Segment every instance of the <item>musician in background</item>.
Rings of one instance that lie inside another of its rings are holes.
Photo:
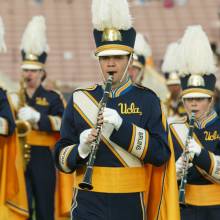
[[[62,120],[61,133],[61,139],[56,143],[55,155],[57,167],[65,173],[75,172],[73,201],[71,211],[73,220],[117,220],[121,219],[132,220],[142,220],[146,218],[152,220],[157,218],[162,220],[162,216],[170,220],[178,220],[179,216],[176,179],[175,178],[174,156],[168,142],[168,133],[164,116],[161,110],[160,101],[154,92],[146,88],[132,84],[127,71],[132,61],[132,55],[136,33],[131,24],[131,17],[129,13],[127,1],[107,0],[95,0],[92,4],[94,31],[94,36],[97,48],[95,53],[98,58],[103,78],[103,84],[93,86],[89,88],[75,90],[69,101]],[[113,73],[112,87],[107,105],[103,112],[99,112],[98,125],[102,125],[101,138],[95,160],[91,181],[93,188],[90,192],[79,187],[79,183],[82,183],[91,149],[91,142],[98,141],[97,132],[94,128],[97,122],[97,115],[99,111],[99,104],[102,100],[106,81]],[[164,179],[165,169],[167,174]]]
[[[170,93],[170,95],[167,99],[165,103],[164,102],[166,113],[167,119],[169,124],[176,120],[185,115],[185,110],[180,96],[181,92],[181,88],[179,76],[177,71],[178,57],[178,44],[179,43],[176,42],[169,44],[165,53],[163,62],[161,68],[162,71],[166,79],[166,84],[168,89]]]
[[[21,46],[22,50],[22,63],[21,67],[22,71],[22,76],[24,80],[24,94],[19,96],[24,96],[25,104],[17,110],[17,115],[18,119],[28,122],[31,126],[31,130],[26,137],[26,143],[31,147],[30,152],[30,161],[27,161],[25,176],[26,176],[26,181],[28,197],[30,219],[33,219],[33,213],[35,213],[35,220],[54,220],[55,190],[56,177],[55,168],[51,151],[56,141],[56,135],[60,128],[62,114],[64,110],[64,105],[59,94],[51,90],[47,90],[41,85],[45,77],[44,67],[47,56],[46,28],[44,16],[35,16],[29,23],[23,35]],[[34,208],[36,212],[32,212]]]
[[[148,57],[152,54],[151,49],[149,45],[142,34],[141,33],[137,33],[135,41],[134,49],[133,60],[131,67],[128,70],[130,76],[132,81],[136,83],[141,85],[141,81],[142,82],[145,69],[145,64],[147,57]]]
[[[153,64],[152,51],[150,46],[143,34],[139,33],[137,33],[137,37],[136,35],[134,50],[133,59],[132,65],[129,67],[128,71],[132,81],[140,85],[150,89],[155,92],[162,102],[165,102],[169,96],[169,91],[166,85],[166,83],[165,79],[161,74],[157,72]]]
[[[184,106],[189,119],[194,111],[195,115],[194,133],[187,146],[188,151],[186,154],[191,157],[188,168],[183,159],[183,150],[185,146],[188,132],[188,120],[183,120],[170,125],[175,149],[176,161],[176,171],[178,179],[181,181],[183,169],[187,172],[187,183],[185,189],[185,202],[188,206],[182,206],[181,211],[181,220],[205,220],[210,219],[215,220],[219,219],[220,211],[220,147],[220,120],[213,108],[213,100],[216,78],[214,74],[216,70],[212,53],[207,36],[200,26],[191,26],[187,28],[181,41],[180,48],[179,72],[182,72],[181,76],[182,96]]]
[[[0,86],[0,219],[5,220],[9,219],[18,220],[23,220],[27,219],[28,215],[28,209],[27,198],[25,188],[25,183],[23,169],[22,157],[17,139],[15,128],[15,122],[13,112],[9,102],[9,99],[5,90]],[[0,52],[6,52],[6,46],[4,40],[4,29],[3,22],[0,16]],[[1,78],[0,85],[5,83],[3,81]]]

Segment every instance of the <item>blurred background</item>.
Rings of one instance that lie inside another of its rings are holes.
[[[6,54],[0,54],[0,80],[13,80],[9,90],[13,90],[20,77],[20,64],[21,60],[20,51],[20,46],[21,38],[27,24],[33,15],[44,15],[46,19],[48,43],[50,48],[46,65],[47,77],[47,87],[56,87],[61,90],[64,94],[68,95],[74,88],[93,84],[101,80],[97,63],[93,53],[95,46],[92,33],[93,28],[91,21],[91,0],[0,0],[0,11],[5,27],[5,38],[8,50]],[[188,25],[201,24],[208,35],[216,54],[220,54],[220,0],[130,0],[131,11],[135,29],[146,36],[153,52],[153,60],[156,69],[160,72],[160,65],[168,44],[179,39],[183,34],[185,29]]]

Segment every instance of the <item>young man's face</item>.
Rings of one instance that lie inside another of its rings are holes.
[[[212,101],[211,100],[213,99],[209,98],[187,98],[183,99],[184,106],[186,110],[186,112],[190,115],[193,110],[195,113],[195,117],[198,121],[198,119],[202,119],[206,117],[210,110]]]
[[[26,69],[22,69],[22,76],[24,77],[26,84],[27,88],[36,88],[41,84],[41,80],[43,76],[43,71],[41,70],[36,70]]]
[[[120,84],[120,80],[121,80],[123,76],[129,61],[129,56],[123,55],[119,55],[115,56],[107,56],[99,57],[99,60],[102,71],[104,75],[104,78],[107,79],[109,75],[109,72],[113,72],[113,82],[112,84],[113,88],[119,84]]]

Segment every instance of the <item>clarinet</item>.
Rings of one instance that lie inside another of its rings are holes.
[[[179,189],[179,203],[183,205],[186,205],[185,200],[185,189],[187,182],[188,164],[189,166],[190,155],[188,151],[188,147],[189,143],[192,138],[194,128],[195,116],[195,112],[192,112],[191,115],[191,117],[189,121],[189,129],[183,154],[182,156],[183,156],[184,163],[184,167],[182,171],[181,177],[181,181]]]
[[[83,189],[87,190],[91,190],[93,189],[92,182],[93,168],[96,157],[96,153],[97,153],[101,138],[101,133],[103,125],[104,124],[96,123],[96,127],[95,128],[97,132],[97,136],[95,140],[91,143],[91,150],[87,164],[86,170],[84,175],[83,180],[79,185],[80,188]],[[98,116],[102,113],[107,104],[108,99],[112,84],[113,76],[113,72],[109,72],[109,76],[105,86],[103,97],[100,103],[100,107],[98,112]]]

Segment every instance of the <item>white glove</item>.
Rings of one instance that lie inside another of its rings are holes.
[[[201,148],[202,149],[200,145],[193,139],[192,139],[189,141],[188,148],[189,153],[194,154],[197,156],[199,156],[201,152]]]
[[[24,106],[26,107],[21,107],[23,108],[19,109],[18,114],[18,118],[22,120],[28,121],[32,123],[37,123],[40,119],[40,113],[32,108],[28,106]]]
[[[116,130],[120,130],[119,129],[122,123],[122,119],[121,117],[116,110],[109,108],[105,108],[103,114],[103,119],[104,123],[108,123],[113,125]]]
[[[80,143],[78,149],[79,154],[82,159],[83,157],[83,159],[87,157],[91,150],[91,144],[86,142],[88,141],[88,137],[91,133],[92,129],[88,129],[84,130],[82,133],[81,131],[80,138]]]
[[[185,167],[184,160],[182,156],[180,156],[176,162],[176,171],[177,179],[178,181],[181,177],[183,168]],[[194,164],[190,163],[189,162],[188,167],[187,169],[193,166],[193,165]]]

